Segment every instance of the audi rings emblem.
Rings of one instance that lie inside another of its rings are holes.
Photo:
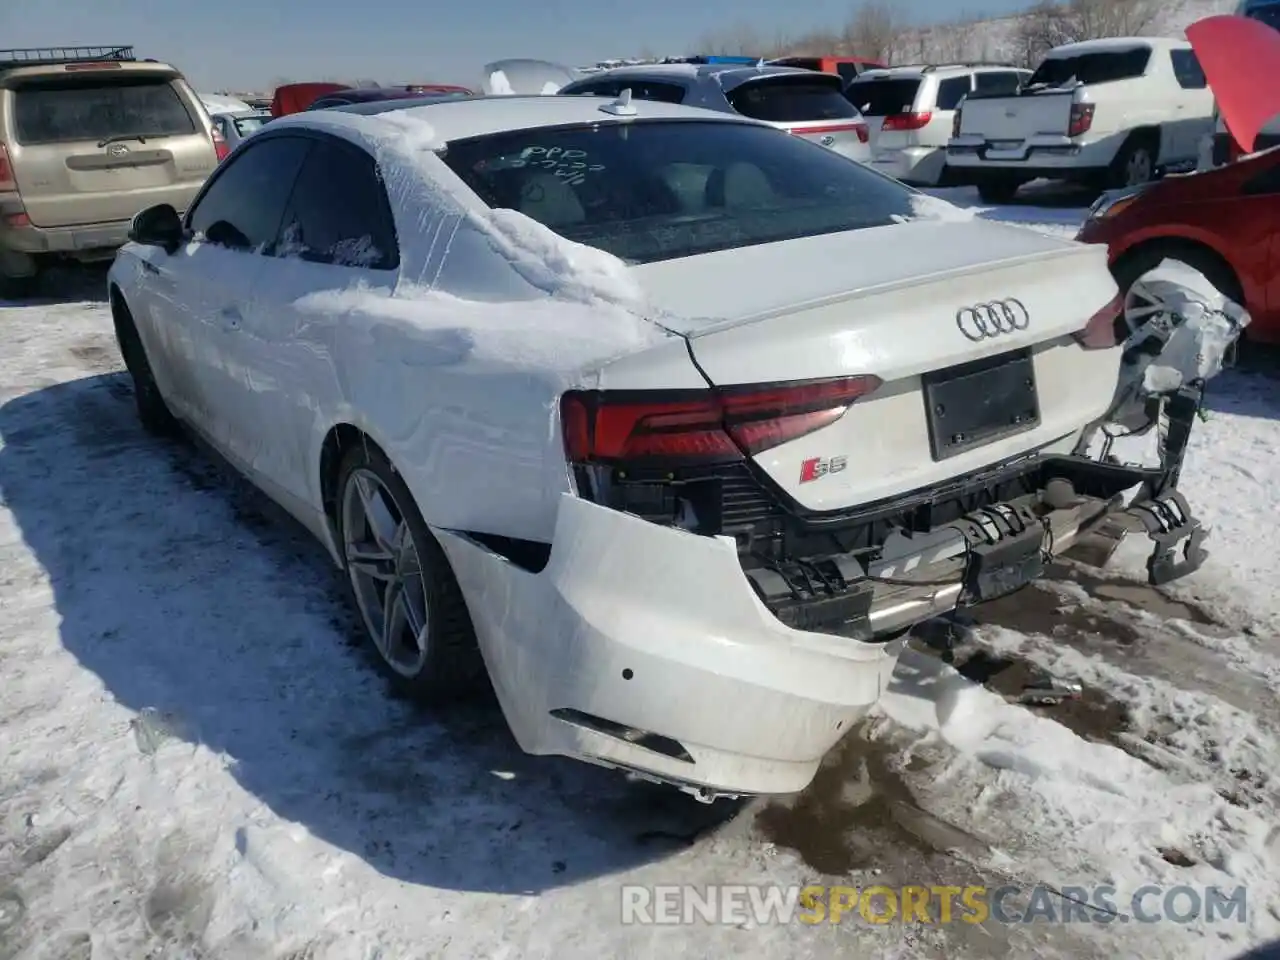
[[[1030,321],[1029,312],[1018,299],[1005,299],[978,304],[960,309],[955,316],[957,327],[968,340],[976,342],[1027,329]]]

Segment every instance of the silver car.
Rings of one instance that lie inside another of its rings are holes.
[[[603,71],[564,85],[558,92],[562,95],[618,96],[626,88],[635,99],[656,100],[738,114],[768,122],[791,133],[819,143],[862,163],[870,160],[868,124],[843,93],[844,81],[838,75],[782,66],[684,62],[623,67]]]
[[[230,148],[234,149],[241,142],[260,129],[273,118],[269,110],[247,110],[249,111],[211,112],[211,119],[214,125],[220,132]]]

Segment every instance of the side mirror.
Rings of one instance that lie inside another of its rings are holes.
[[[166,253],[171,254],[177,250],[183,241],[183,227],[181,219],[173,205],[161,204],[146,209],[134,216],[129,233],[129,240],[142,245],[162,247]]]

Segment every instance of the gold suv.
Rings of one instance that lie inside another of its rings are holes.
[[[161,62],[136,60],[131,47],[72,47],[0,51],[0,296],[29,293],[43,266],[55,258],[82,261],[109,260],[126,240],[132,217],[147,207],[166,202],[183,212],[226,151],[200,101],[177,69]]]

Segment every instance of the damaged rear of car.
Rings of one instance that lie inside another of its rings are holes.
[[[1011,593],[1043,575],[1047,561],[1077,548],[1100,564],[1130,532],[1152,537],[1151,581],[1162,584],[1203,562],[1203,531],[1175,488],[1187,438],[1209,371],[1152,387],[1138,375],[1153,353],[1152,324],[1176,327],[1167,312],[1135,335],[1101,250],[975,219],[820,150],[801,155],[753,127],[728,127],[696,147],[690,125],[634,122],[629,128],[522,132],[449,146],[445,161],[487,204],[519,209],[566,237],[621,257],[662,327],[680,339],[606,363],[558,400],[560,438],[573,489],[561,498],[552,542],[531,554],[449,532],[441,538],[465,591],[487,597],[471,607],[501,701],[525,750],[570,755],[679,785],[698,796],[787,793],[806,787],[822,756],[886,690],[907,630],[924,620]],[[1157,464],[1118,463],[1097,440],[1112,421],[1136,432],[1164,424]],[[577,189],[508,159],[531,153],[581,158],[599,173]],[[640,211],[590,215],[623,196]],[[671,163],[670,196],[654,185]]]

